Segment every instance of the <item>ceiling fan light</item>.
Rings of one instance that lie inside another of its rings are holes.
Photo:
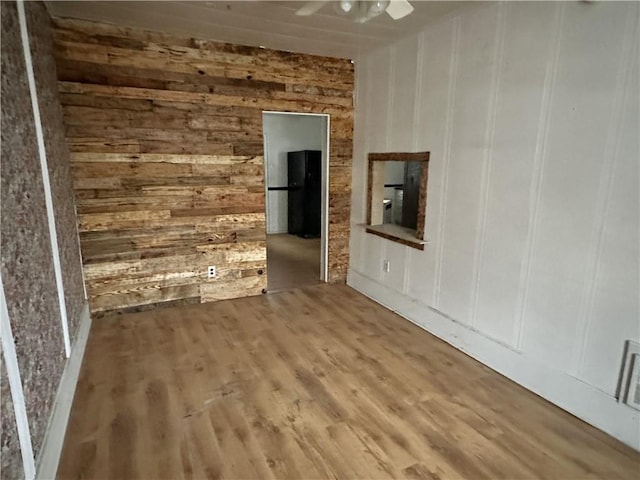
[[[376,0],[371,2],[370,1],[370,5],[368,9],[368,15],[371,17],[377,16],[381,14],[385,11],[389,4],[391,0]]]
[[[342,0],[337,3],[337,7],[338,13],[345,15],[346,15],[352,12],[354,8],[354,3],[356,3],[352,0]]]

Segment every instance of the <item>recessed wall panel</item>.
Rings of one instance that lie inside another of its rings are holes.
[[[392,99],[391,111],[389,117],[389,132],[388,147],[389,151],[403,152],[413,150],[413,138],[414,110],[419,107],[415,104],[415,90],[417,70],[418,42],[418,37],[413,35],[394,45],[393,50],[392,83],[391,87]]]
[[[640,295],[640,204],[639,165],[640,153],[638,133],[640,129],[640,101],[637,88],[640,83],[638,71],[638,36],[632,39],[636,46],[631,52],[629,60],[630,68],[624,105],[624,112],[616,141],[616,153],[612,180],[607,198],[594,278],[593,303],[587,309],[587,329],[581,343],[579,373],[582,379],[613,395],[615,390],[623,345],[626,339],[640,339]]]
[[[498,8],[494,6],[475,11],[462,17],[458,50],[458,63],[455,82],[455,96],[452,127],[451,156],[449,160],[449,176],[446,197],[446,217],[443,226],[444,230],[439,302],[439,309],[463,323],[469,323],[471,314],[471,295],[474,267],[478,217],[482,191],[481,182],[486,143],[487,116],[492,93],[492,67],[494,60]]]
[[[495,116],[490,130],[488,159],[487,198],[483,222],[480,226],[483,236],[478,246],[477,259],[478,277],[475,328],[505,343],[512,343],[515,325],[520,314],[519,305],[520,277],[531,212],[531,185],[539,152],[537,150],[543,112],[545,80],[548,59],[552,52],[556,10],[543,3],[530,2],[514,8],[510,5],[505,12],[506,18],[496,82]]]
[[[567,11],[561,39],[557,75],[553,85],[552,100],[539,197],[538,213],[535,226],[530,279],[524,321],[524,350],[542,358],[544,362],[561,365],[571,364],[573,348],[579,329],[582,297],[593,250],[593,233],[597,225],[596,213],[602,200],[598,195],[601,179],[610,164],[605,158],[613,154],[607,146],[607,134],[611,127],[618,73],[622,62],[620,46],[623,40],[626,10],[622,8],[594,9],[587,3],[566,4]]]

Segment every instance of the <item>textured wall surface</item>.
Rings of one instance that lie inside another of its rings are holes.
[[[2,83],[1,97],[2,117],[0,224],[1,235],[0,246],[2,276],[16,347],[35,455],[39,452],[64,364],[64,350],[48,229],[41,173],[36,144],[35,130],[25,70],[16,6],[11,2],[1,2],[2,16],[2,43],[1,47]]]
[[[24,472],[21,455],[13,406],[5,364],[0,352],[0,362],[1,366],[0,379],[0,415],[1,420],[0,443],[0,478],[8,480],[19,479],[24,477]]]
[[[56,19],[54,33],[61,100],[64,108],[67,140],[70,146],[86,282],[93,312],[172,302],[203,302],[260,294],[266,286],[266,261],[262,111],[329,113],[331,129],[329,195],[328,268],[330,281],[345,281],[348,256],[353,110],[353,65],[347,60],[296,54],[165,35],[145,31],[66,19]],[[215,265],[219,274],[213,280],[206,277],[206,266]]]
[[[70,167],[69,150],[66,142],[63,125],[63,115],[58,93],[56,68],[53,53],[53,44],[51,20],[43,2],[26,2],[25,4],[39,105],[44,134],[45,143],[56,222],[57,233],[70,334],[73,341],[85,301],[75,207]]]

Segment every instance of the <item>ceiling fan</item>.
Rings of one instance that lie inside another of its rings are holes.
[[[371,19],[380,15],[385,11],[393,20],[398,20],[410,14],[414,9],[412,5],[406,0],[341,0],[333,2],[329,0],[322,0],[318,1],[309,1],[294,13],[299,16],[308,16],[312,15],[322,8],[326,3],[334,3],[334,8],[338,14],[346,16],[351,16],[356,23],[364,23]]]

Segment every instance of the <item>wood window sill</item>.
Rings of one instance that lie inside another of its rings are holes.
[[[370,233],[395,242],[403,244],[407,246],[421,250],[424,250],[424,245],[428,242],[418,239],[417,236],[416,231],[411,229],[392,224],[382,224],[378,225],[365,225],[366,232]]]

